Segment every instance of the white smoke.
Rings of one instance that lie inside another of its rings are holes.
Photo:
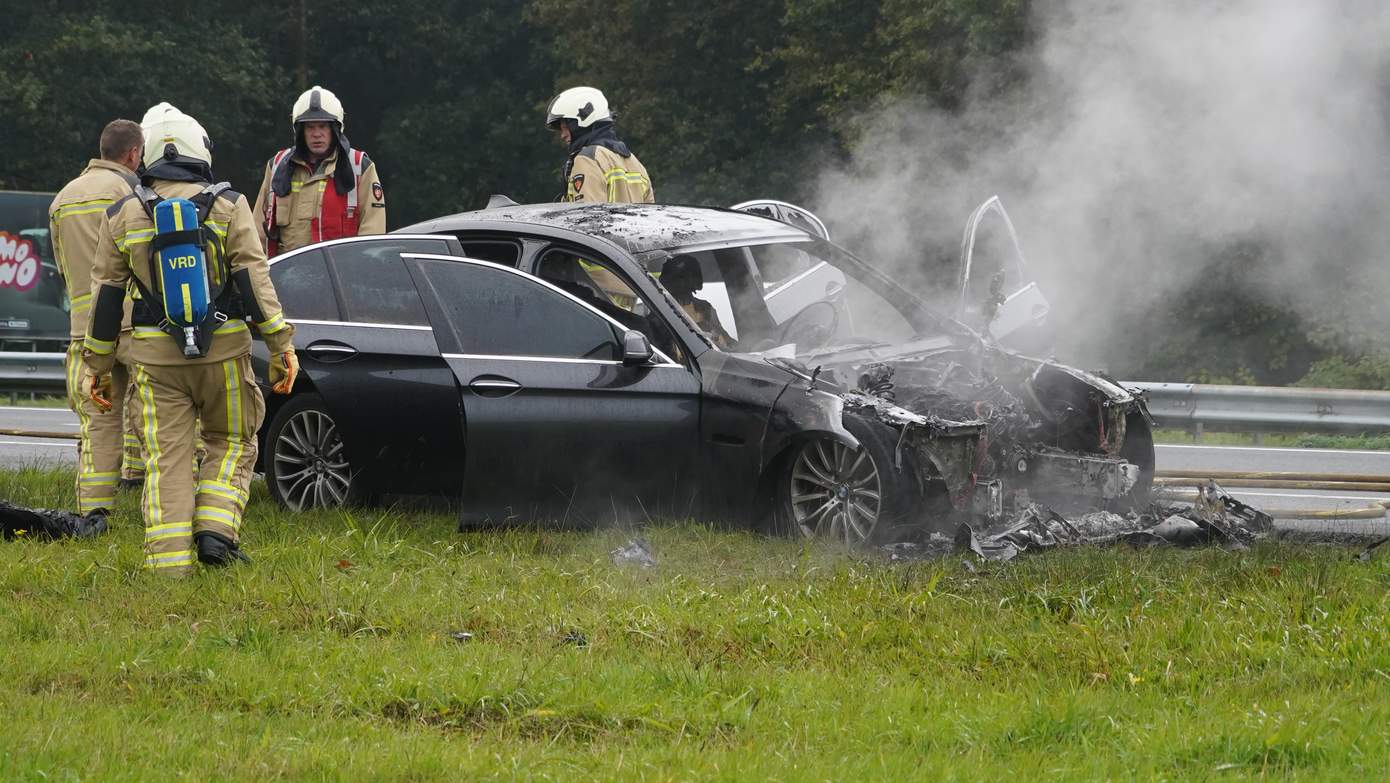
[[[1029,78],[1011,93],[974,98],[953,113],[905,99],[855,122],[856,152],[848,165],[825,171],[813,206],[850,248],[910,275],[930,248],[956,247],[966,214],[989,195],[1000,194],[1021,236],[1025,250],[1064,327],[1062,357],[1086,363],[1105,361],[1108,345],[1083,338],[1089,330],[1179,290],[1204,270],[1212,249],[1239,240],[1258,241],[1279,264],[1263,282],[1267,295],[1323,323],[1359,314],[1334,310],[1371,286],[1390,293],[1390,136],[1387,132],[1387,87],[1390,81],[1390,3],[1329,0],[1074,0],[1035,8],[1036,45],[1022,59]],[[1355,292],[1345,291],[1347,281],[1361,281]]]

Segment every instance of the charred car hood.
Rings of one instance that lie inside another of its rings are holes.
[[[998,374],[1033,376],[1041,370],[1063,374],[1091,388],[1114,404],[1132,403],[1137,399],[1134,393],[1103,375],[1047,360],[1029,357],[988,344],[983,340],[957,336],[936,336],[894,345],[879,345],[853,346],[814,351],[798,357],[798,361],[809,368],[821,367],[835,370],[841,381],[853,388],[858,378],[844,377],[846,371],[875,364],[894,365],[920,364],[938,361],[956,361],[979,368],[991,368]]]

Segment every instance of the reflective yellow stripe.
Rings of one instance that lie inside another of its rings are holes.
[[[223,523],[235,530],[239,529],[239,516],[233,512],[218,508],[207,506],[199,506],[195,508],[194,521],[209,521]]]
[[[175,231],[184,231],[183,214],[183,209],[173,208],[174,227]]]
[[[136,339],[151,339],[166,335],[166,333],[156,327],[144,326],[137,326],[133,328],[133,337]]]
[[[102,473],[80,473],[78,479],[79,483],[90,486],[113,485],[117,482],[118,472],[104,472]]]
[[[101,355],[108,355],[114,352],[115,346],[115,341],[103,341],[87,335],[84,340],[84,347],[96,354]]]
[[[57,224],[62,220],[69,217],[88,214],[104,212],[108,206],[94,206],[80,209],[61,209],[54,217],[54,223]]]
[[[218,471],[218,481],[229,487],[233,472],[243,450],[241,439],[241,384],[238,364],[236,358],[223,362],[226,393],[227,419],[227,450]]]
[[[168,523],[147,527],[145,531],[145,543],[192,535],[192,523]]]
[[[104,508],[109,509],[115,504],[115,496],[107,496],[109,497],[91,498],[80,498],[78,506],[79,514],[85,515],[97,509]]]
[[[247,499],[247,493],[227,483],[211,480],[198,481],[196,488],[198,494],[206,493],[225,498],[231,500],[240,505],[244,505]]]
[[[82,381],[84,376],[83,363],[81,357],[81,344],[73,343],[67,361],[67,381],[70,405],[79,418],[79,443],[90,443],[90,431],[91,417],[87,409],[87,403],[82,388]],[[84,449],[79,447],[79,467],[92,471],[94,458],[90,447]]]
[[[184,308],[185,322],[192,323],[194,319],[192,311],[191,300],[191,291],[189,283],[183,283],[180,287],[181,291],[183,308]]]
[[[203,224],[225,239],[227,235],[228,229],[228,224],[209,220]]]
[[[245,322],[240,320],[229,320],[214,330],[214,334],[225,334],[250,330]]]
[[[263,322],[257,324],[258,329],[262,335],[273,334],[285,329],[287,325],[283,317],[283,313],[278,313]]]
[[[148,569],[154,569],[184,566],[192,564],[194,555],[192,549],[179,552],[152,554],[145,556],[144,567]]]
[[[146,463],[148,472],[144,497],[144,515],[148,524],[157,525],[162,523],[162,510],[160,506],[160,459],[162,452],[157,440],[158,428],[152,389],[147,372],[142,365],[136,364],[136,380],[137,392],[140,396],[143,425],[144,441],[147,450]]]
[[[116,240],[115,244],[120,251],[126,251],[130,245],[151,241],[155,233],[155,229],[144,229],[128,231],[120,238]]]
[[[113,203],[113,199],[101,198],[67,204],[60,207],[53,213],[54,222],[58,223],[63,218],[73,215],[104,211],[106,207]]]

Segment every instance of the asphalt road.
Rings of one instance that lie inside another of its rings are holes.
[[[1157,465],[1160,470],[1171,469],[1244,471],[1270,471],[1390,475],[1390,451],[1369,451],[1187,445],[1158,445]],[[1256,507],[1274,509],[1345,509],[1362,508],[1376,501],[1390,500],[1390,495],[1367,492],[1242,488],[1229,490],[1234,496]],[[0,467],[11,468],[27,466],[73,464],[76,456],[76,441],[0,436]],[[24,429],[59,432],[77,432],[76,416],[66,409],[0,407],[0,429]],[[1390,522],[1337,520],[1317,523],[1290,522],[1283,526],[1298,529],[1390,533]]]
[[[76,440],[23,438],[0,434],[0,467],[11,468],[37,465],[74,464],[76,460]],[[78,426],[76,416],[67,409],[12,407],[0,406],[0,429],[22,429],[36,431],[76,433]]]

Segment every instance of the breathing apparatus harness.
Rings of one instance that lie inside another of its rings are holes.
[[[213,204],[220,197],[235,201],[238,196],[227,182],[208,185],[192,198],[166,199],[144,184],[135,187],[135,194],[155,227],[149,258],[150,289],[135,276],[131,276],[142,297],[135,302],[132,318],[134,326],[155,326],[181,343],[186,360],[207,356],[215,330],[231,318],[245,318],[244,306],[237,291],[232,285],[233,278],[221,236],[207,224]],[[208,259],[210,251],[220,275],[214,277]],[[213,285],[221,281],[215,295],[211,293]]]

